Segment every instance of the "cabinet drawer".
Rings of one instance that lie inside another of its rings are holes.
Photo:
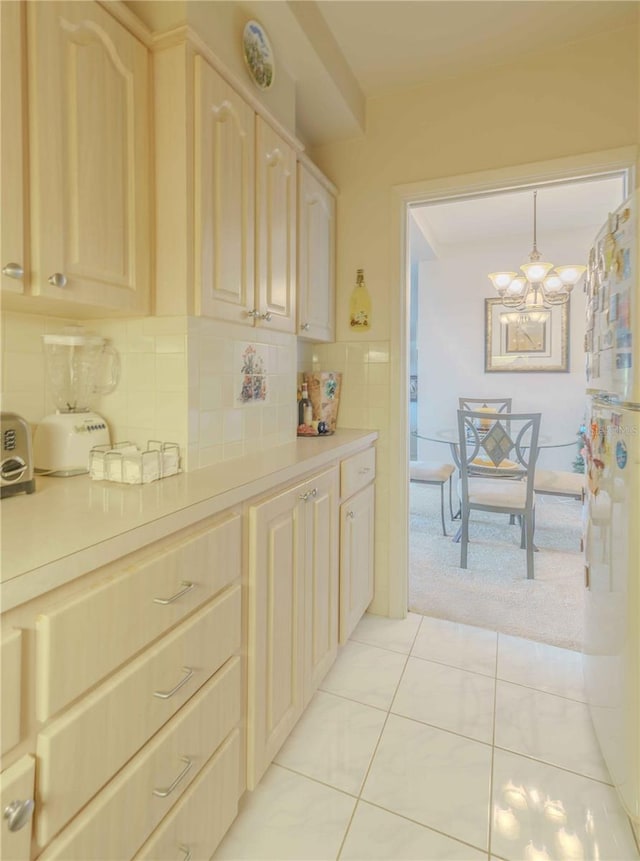
[[[12,629],[3,635],[0,648],[0,689],[1,693],[0,706],[0,724],[1,754],[13,747],[20,741],[21,723],[22,677],[22,631],[18,629]]]
[[[208,605],[46,727],[37,737],[39,815],[37,819],[37,838],[40,846],[45,846],[74,813],[93,796],[194,693],[240,646],[241,587],[237,584]],[[74,780],[68,780],[71,769]]]
[[[193,784],[135,857],[136,861],[146,859],[174,861],[180,858],[188,857],[195,861],[208,861],[237,814],[240,743],[237,729],[213,757]]]
[[[344,499],[350,496],[369,483],[375,478],[375,449],[371,447],[347,459],[341,461],[340,467],[341,497]]]
[[[20,760],[0,774],[0,809],[4,812],[9,805],[16,801],[21,802],[34,798],[35,759],[31,756],[23,756]],[[5,861],[29,861],[31,853],[32,820],[27,821],[23,827],[13,832],[9,830],[8,823],[0,818],[0,857]]]
[[[150,642],[175,625],[240,575],[241,533],[238,515],[221,520],[151,553],[137,554],[123,571],[119,564],[105,570],[106,582],[68,602],[39,616],[36,625],[36,712],[39,720],[44,721],[141,650]]]
[[[241,675],[240,658],[236,656],[228,661],[215,675],[72,822],[39,858],[43,861],[80,861],[97,857],[117,859],[131,858],[193,780],[221,743],[241,720]],[[166,790],[186,767],[190,769],[166,797],[154,796],[154,789]]]

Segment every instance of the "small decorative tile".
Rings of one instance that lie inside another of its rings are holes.
[[[265,401],[267,397],[267,362],[262,350],[266,348],[247,343],[242,352],[240,373],[241,377],[239,400],[243,403],[254,401]]]

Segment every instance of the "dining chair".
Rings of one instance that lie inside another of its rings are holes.
[[[484,416],[484,412],[459,409],[457,413],[460,478],[459,487],[461,514],[460,540],[461,548],[460,568],[467,568],[470,514],[473,510],[508,514],[519,518],[521,523],[521,547],[526,549],[526,566],[527,580],[534,577],[534,546],[535,508],[534,477],[541,417],[541,413],[509,413],[494,422],[486,434],[479,431],[478,420]],[[481,454],[491,465],[491,473],[478,474],[477,461]]]
[[[499,413],[511,412],[512,408],[512,398],[468,398],[458,397],[458,403],[459,409],[470,410],[486,410]]]
[[[445,521],[444,506],[444,486],[448,481],[449,487],[449,507],[452,520],[454,516],[452,504],[452,476],[455,471],[454,465],[450,463],[445,463],[429,461],[411,461],[409,467],[410,481],[432,485],[440,486],[440,496],[441,518],[443,535],[447,536]]]

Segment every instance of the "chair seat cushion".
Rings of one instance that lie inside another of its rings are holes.
[[[474,505],[483,505],[501,507],[509,510],[526,509],[526,494],[527,486],[525,481],[517,481],[497,479],[470,478],[468,483],[469,487],[469,504]]]
[[[581,473],[574,473],[566,471],[536,469],[534,489],[538,492],[580,496],[584,487],[584,475]]]
[[[455,465],[448,463],[442,463],[431,461],[418,461],[410,463],[409,471],[411,480],[427,482],[446,482],[455,470]]]

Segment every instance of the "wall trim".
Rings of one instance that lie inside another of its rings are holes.
[[[393,186],[391,190],[391,285],[396,285],[396,300],[390,303],[390,354],[391,358],[390,413],[398,419],[390,423],[390,451],[397,452],[397,468],[389,472],[390,509],[397,514],[390,522],[389,543],[389,559],[394,561],[388,572],[388,615],[393,618],[405,618],[408,608],[409,519],[409,461],[408,360],[409,305],[411,266],[407,245],[409,207],[413,204],[491,193],[546,183],[585,178],[626,170],[629,178],[627,191],[630,195],[636,184],[635,170],[640,152],[638,145],[465,174],[437,178]]]

